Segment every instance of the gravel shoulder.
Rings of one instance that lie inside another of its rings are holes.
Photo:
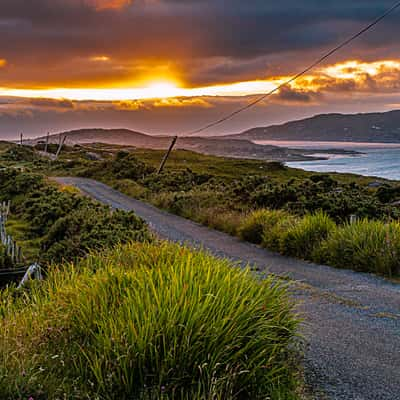
[[[306,339],[305,364],[305,371],[307,382],[315,393],[322,392],[321,398],[344,400],[400,400],[400,285],[393,283],[372,275],[333,268],[309,263],[279,255],[185,219],[160,210],[150,205],[127,196],[97,181],[81,178],[55,178],[61,183],[75,186],[84,193],[103,203],[119,209],[132,210],[146,221],[157,234],[166,239],[205,249],[217,256],[228,258],[243,265],[254,265],[263,272],[270,272],[282,277],[294,280],[293,295],[299,303],[299,311],[304,319],[302,333]]]

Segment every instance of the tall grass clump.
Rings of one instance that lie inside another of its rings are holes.
[[[233,210],[227,210],[223,208],[215,207],[209,207],[207,208],[200,208],[198,211],[198,215],[195,220],[202,224],[207,226],[213,229],[216,229],[227,233],[236,237],[238,229],[242,222],[245,217],[245,214],[241,212]]]
[[[288,231],[294,228],[298,222],[298,217],[286,213],[282,215],[282,218],[277,221],[276,224],[269,226],[264,230],[263,235],[262,242],[262,246],[270,250],[277,252],[281,252],[282,247],[281,245],[282,239]]]
[[[245,218],[238,230],[239,236],[244,240],[257,244],[261,244],[263,240],[264,232],[269,232],[273,228],[281,221],[287,218],[288,214],[284,211],[280,210],[275,210],[261,209],[252,212]]]
[[[0,316],[0,399],[32,398],[37,399],[211,399],[294,399],[295,382],[290,364],[290,345],[294,337],[297,324],[286,290],[272,278],[261,281],[248,272],[235,268],[227,261],[216,259],[202,252],[196,252],[171,244],[135,244],[119,247],[107,253],[89,256],[76,266],[70,265],[51,270],[46,281],[40,285],[34,284],[24,296],[9,294],[10,302],[3,296]]]
[[[309,260],[312,258],[313,253],[319,246],[322,241],[327,238],[328,235],[336,229],[336,224],[330,217],[323,212],[318,212],[312,215],[306,215],[282,233],[280,240],[280,251],[284,254],[298,257]]]
[[[396,275],[400,273],[400,222],[395,222],[385,223],[381,221],[372,221],[365,219],[352,224],[348,224],[333,231],[322,244],[320,251],[317,252],[316,256],[320,262],[324,262],[330,265],[341,268],[349,268],[358,271],[378,273],[383,275],[390,276]]]

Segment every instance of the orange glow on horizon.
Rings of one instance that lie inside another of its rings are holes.
[[[172,77],[149,80],[145,83],[131,83],[124,86],[122,82],[118,83],[112,87],[98,88],[81,87],[83,88],[64,87],[41,89],[21,89],[5,87],[0,88],[0,96],[31,98],[66,99],[77,101],[114,101],[137,100],[183,98],[210,97],[238,97],[265,94],[291,77],[272,77],[268,79],[212,85],[208,86],[191,88],[183,87],[180,82]],[[327,80],[344,81],[351,80],[359,84],[367,75],[377,79],[387,80],[390,74],[400,74],[400,60],[385,60],[370,62],[364,62],[356,60],[350,60],[344,62],[331,65],[318,69],[312,74],[301,77],[296,83],[289,85],[293,89],[306,91],[311,90],[315,91],[323,90]],[[100,55],[90,59],[102,62],[110,60],[108,56]],[[0,67],[7,62],[0,59]]]
[[[39,98],[66,99],[78,101],[107,101],[130,100],[165,99],[169,98],[213,96],[231,96],[235,97],[256,94],[261,94],[274,88],[279,81],[259,81],[241,82],[229,84],[194,88],[182,88],[172,81],[158,81],[150,83],[144,87],[138,88],[67,88],[41,89],[26,89],[0,88],[0,96],[31,98]]]

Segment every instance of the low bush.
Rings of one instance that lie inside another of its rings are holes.
[[[30,147],[29,146],[25,146],[15,145],[10,148],[6,151],[0,156],[2,160],[7,161],[32,161],[39,160],[40,156]]]
[[[152,240],[151,236],[144,221],[137,217],[133,212],[119,211],[112,212],[111,208],[103,205],[81,195],[75,191],[67,190],[63,187],[59,188],[55,185],[50,184],[40,175],[19,172],[11,170],[0,171],[0,199],[11,200],[13,217],[21,222],[24,227],[24,241],[28,240],[38,248],[36,257],[28,262],[38,261],[46,264],[63,260],[71,260],[84,255],[91,250],[95,250],[134,240],[143,241]],[[29,249],[24,254],[30,253]]]
[[[210,180],[211,176],[207,174],[199,174],[194,172],[187,168],[186,170],[170,172],[164,172],[160,174],[149,174],[142,180],[142,184],[147,188],[154,192],[161,192],[170,191],[174,192],[181,191],[188,191],[192,189],[197,186],[203,185]]]
[[[400,273],[400,222],[385,223],[380,221],[372,221],[365,219],[352,224],[348,224],[333,231],[322,244],[320,249],[314,256],[316,260],[340,268],[349,268],[357,271],[372,272],[388,276],[392,276]]]
[[[295,399],[290,349],[297,325],[286,290],[271,277],[261,282],[249,272],[234,268],[228,262],[175,245],[165,243],[154,245],[131,244],[101,255],[92,255],[77,265],[50,271],[48,278],[41,286],[32,285],[30,293],[17,299],[10,294],[9,302],[2,294],[2,304],[8,307],[0,307],[0,398],[5,400],[31,397],[37,399],[182,399]]]
[[[112,247],[119,243],[125,243],[131,241],[142,241],[150,240],[151,237],[142,220],[136,216],[133,212],[117,211],[111,212],[108,206],[95,205],[86,209],[79,209],[57,220],[55,224],[50,228],[47,234],[42,241],[42,247],[45,255],[44,259],[48,262],[58,262],[64,259],[71,260],[82,257],[91,250],[98,250],[103,248]]]
[[[315,214],[305,216],[286,230],[282,230],[280,241],[280,251],[284,254],[310,260],[312,257],[314,251],[327,236],[336,229],[336,223],[328,216],[322,212],[318,212]]]
[[[280,210],[275,210],[261,209],[250,213],[244,220],[238,230],[240,237],[244,240],[257,244],[261,244],[264,236],[264,232],[268,232],[278,224],[283,219],[287,218],[288,214],[284,211]]]
[[[281,252],[281,243],[282,239],[287,231],[291,229],[296,225],[298,221],[298,217],[285,213],[279,221],[274,225],[270,226],[264,230],[262,240],[262,246],[272,251]]]

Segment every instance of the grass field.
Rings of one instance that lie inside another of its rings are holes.
[[[371,234],[375,239],[382,236],[373,229],[387,229],[386,235],[392,243],[397,243],[397,231],[389,225],[400,218],[400,183],[380,179],[376,188],[376,178],[362,177],[350,174],[319,174],[288,168],[277,162],[233,159],[203,155],[187,151],[173,151],[163,174],[155,173],[164,151],[127,148],[98,144],[91,146],[66,148],[58,161],[51,161],[39,157],[32,149],[10,149],[9,144],[4,146],[0,162],[50,175],[69,175],[93,178],[102,181],[131,196],[151,203],[160,208],[203,224],[263,245],[267,248],[287,254],[342,267],[394,276],[399,274],[400,262],[390,262],[390,267],[380,265],[378,261],[367,266],[356,254],[347,263],[329,243],[350,230],[346,227],[353,218],[364,221],[365,226],[371,222]],[[277,212],[280,216],[272,227],[270,219],[255,221],[257,215]],[[385,253],[389,248],[379,239],[373,244],[382,258],[388,258]],[[245,229],[250,232],[255,229],[257,238],[246,237]],[[359,239],[359,246],[367,246],[368,239]],[[392,245],[389,250],[394,254],[398,253],[397,245]],[[313,245],[303,252],[303,247],[309,240]],[[379,221],[384,228],[378,228],[374,221]],[[366,252],[366,248],[362,247],[353,251]],[[391,256],[396,261],[398,256]]]

